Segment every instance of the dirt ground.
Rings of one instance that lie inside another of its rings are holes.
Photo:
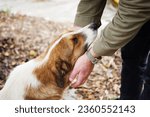
[[[55,38],[63,32],[68,29],[70,29],[70,24],[62,23],[58,23],[50,21],[48,21],[42,18],[33,17],[24,15],[16,14],[11,14],[7,12],[2,12],[1,10],[0,15],[0,88],[2,88],[6,80],[9,73],[14,67],[27,61],[39,55],[39,53],[43,52],[51,41],[51,40]],[[113,57],[103,57],[103,59],[97,64],[95,66],[93,71],[85,84],[76,89],[72,89],[71,87],[67,90],[65,94],[64,99],[81,99],[96,100],[113,99],[117,98],[120,92],[119,93],[120,83],[120,72],[121,64],[120,53],[118,50]]]

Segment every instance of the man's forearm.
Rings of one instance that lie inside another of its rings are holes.
[[[113,18],[112,22],[109,23],[102,32],[100,37],[98,39],[94,44],[93,48],[92,48],[96,56],[106,56],[111,55],[118,49],[122,47],[132,39],[138,32],[144,23],[146,23],[149,19],[150,21],[150,1],[148,0],[137,0],[133,1],[125,0],[121,0],[119,6],[118,11],[114,18]]]

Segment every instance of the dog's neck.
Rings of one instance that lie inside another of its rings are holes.
[[[62,58],[57,58],[57,59],[53,56],[46,61],[45,61],[46,59],[45,58],[47,56],[44,52],[43,54],[35,59],[36,62],[38,63],[36,68],[34,69],[33,73],[36,77],[41,83],[41,84],[38,88],[34,89],[35,88],[29,87],[27,89],[27,96],[26,94],[25,99],[61,99],[62,94],[65,89],[69,84],[70,83],[68,79],[71,71],[72,69],[72,64],[66,61],[61,59]],[[47,50],[47,54],[49,53],[49,50]],[[44,58],[44,54],[45,54],[45,56]]]

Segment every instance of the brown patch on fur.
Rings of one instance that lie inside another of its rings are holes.
[[[50,53],[48,61],[47,61],[42,65],[37,68],[33,71],[33,74],[35,74],[37,78],[41,83],[41,84],[38,88],[34,88],[30,86],[27,87],[27,94],[25,95],[25,99],[61,99],[61,97],[65,88],[69,85],[69,77],[70,73],[72,70],[76,60],[80,56],[85,52],[84,47],[84,43],[85,41],[83,36],[79,34],[75,34],[77,35],[71,35],[66,37],[62,39]],[[45,53],[44,53],[35,60],[39,61],[42,61],[47,54],[50,48],[56,41],[55,39],[50,45]]]
[[[43,60],[46,55],[48,52],[48,51],[53,44],[58,40],[58,38],[54,40],[53,40],[48,47],[45,52],[44,52],[35,59],[38,61],[39,61]]]
[[[48,100],[49,99],[50,100],[61,99],[62,93],[63,92],[59,89],[57,89],[57,87],[53,85],[41,85],[39,88],[35,89],[31,87],[29,87],[27,88],[28,92],[26,95],[25,99],[30,100]]]

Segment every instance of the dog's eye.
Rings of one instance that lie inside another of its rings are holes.
[[[74,44],[77,44],[78,43],[78,39],[79,38],[75,37],[73,39]]]

